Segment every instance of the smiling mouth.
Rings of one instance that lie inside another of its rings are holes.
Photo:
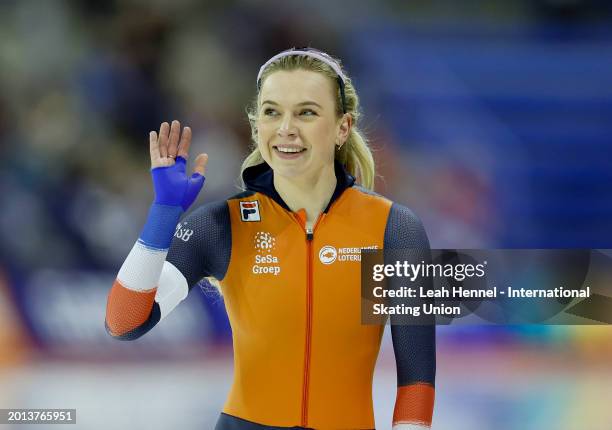
[[[273,146],[274,150],[282,154],[298,154],[303,152],[306,151],[306,148],[300,147],[285,147]]]

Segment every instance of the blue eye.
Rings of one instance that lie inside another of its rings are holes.
[[[317,114],[313,110],[309,109],[305,109],[300,112],[301,115],[306,114],[308,114],[305,116],[316,116]]]

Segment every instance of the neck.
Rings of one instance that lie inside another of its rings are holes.
[[[318,174],[308,178],[288,178],[278,175],[274,175],[274,185],[276,190],[283,200],[291,210],[295,212],[301,209],[305,209],[307,217],[307,226],[312,227],[320,213],[324,211],[332,196],[336,186],[337,181],[333,163]]]

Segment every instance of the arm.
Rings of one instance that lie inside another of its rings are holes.
[[[430,428],[432,420],[434,403],[436,359],[435,344],[435,324],[423,325],[396,325],[392,316],[391,323],[391,331],[397,370],[397,382],[398,386],[393,418],[393,430],[422,430]],[[427,236],[420,220],[408,209],[393,203],[389,216],[385,233],[384,249],[414,249],[414,255],[418,262],[422,260],[427,261],[430,248]]]
[[[107,308],[106,329],[113,337],[124,340],[133,340],[146,333],[162,320],[183,300],[187,297],[189,291],[204,277],[213,277],[219,280],[224,278],[229,263],[231,247],[231,229],[228,202],[222,201],[202,206],[185,217],[171,232],[174,236],[169,248],[156,250],[145,246],[140,238],[134,246],[124,263],[110,292]],[[144,287],[138,291],[135,287],[140,285]],[[132,286],[127,289],[124,285]]]
[[[176,283],[172,267],[165,263],[166,258],[179,218],[193,202],[203,185],[207,157],[204,153],[197,157],[193,175],[189,179],[184,172],[191,139],[191,132],[189,128],[184,128],[179,145],[180,125],[179,121],[174,121],[171,128],[166,122],[162,124],[158,138],[155,132],[150,133],[151,172],[155,191],[155,200],[150,209],[147,220],[138,240],[125,260],[109,293],[106,312],[105,327],[113,337],[126,340],[136,339],[148,331],[179,302],[186,296],[187,289]],[[169,285],[170,280],[175,283],[171,288],[158,288],[158,283]],[[168,295],[168,290],[174,293]]]

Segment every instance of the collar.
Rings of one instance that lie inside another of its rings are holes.
[[[246,189],[252,191],[259,192],[268,196],[282,207],[288,211],[292,211],[282,199],[274,187],[273,178],[273,169],[265,162],[245,169],[242,176]],[[333,194],[323,213],[327,213],[330,207],[340,196],[346,189],[352,187],[355,182],[355,178],[349,174],[341,163],[335,160],[334,167],[337,183]]]

